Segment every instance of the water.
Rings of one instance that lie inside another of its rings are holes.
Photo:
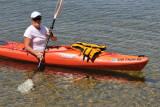
[[[17,91],[18,86],[30,77],[33,73],[34,69],[38,66],[35,64],[0,58],[0,106],[44,106],[97,106],[127,106],[156,106],[154,107],[160,106],[159,102],[160,86],[160,61],[159,63],[160,55],[160,47],[159,49],[160,41],[159,31],[160,25],[160,1],[158,0],[118,0],[73,0],[67,1],[65,0],[63,10],[59,17],[56,20],[55,27],[53,32],[59,39],[55,42],[49,42],[50,45],[70,45],[78,41],[103,45],[107,45],[107,51],[116,53],[134,55],[146,55],[149,59],[147,66],[142,71],[137,73],[133,72],[128,73],[124,72],[105,72],[88,70],[72,69],[61,67],[53,67],[47,66],[44,72],[38,72],[33,79],[37,86],[27,94],[22,94]],[[56,0],[41,1],[35,0],[22,1],[16,0],[9,1],[1,0],[0,3],[0,40],[20,42],[23,42],[23,34],[25,30],[30,24],[30,13],[36,10],[41,12],[43,16],[43,24],[49,27],[52,21],[55,7],[57,2]]]

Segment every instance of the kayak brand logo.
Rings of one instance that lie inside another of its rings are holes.
[[[75,59],[75,55],[67,54],[62,54],[63,55],[60,57],[70,59]]]
[[[117,62],[117,58],[112,58],[112,62]]]
[[[139,58],[122,58],[118,59],[118,61],[141,61],[143,59]]]

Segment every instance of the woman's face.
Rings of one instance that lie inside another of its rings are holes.
[[[32,24],[35,28],[40,29],[41,20],[41,16],[37,16],[37,17],[31,19]]]

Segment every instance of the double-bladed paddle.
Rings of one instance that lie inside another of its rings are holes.
[[[52,29],[53,31],[55,21],[57,17],[58,17],[62,10],[63,6],[63,0],[58,0],[54,14],[54,18],[52,22],[52,25],[50,27],[50,34],[47,38],[47,40],[45,44],[45,47],[42,54],[44,58],[45,54],[45,51],[47,47],[48,41],[49,43],[49,39],[52,35]],[[25,93],[30,91],[33,87],[34,85],[32,80],[37,71],[40,71],[41,64],[42,60],[40,60],[38,65],[38,69],[36,70],[31,78],[27,80],[18,87],[18,91],[22,92],[20,93]]]
[[[54,14],[54,18],[52,22],[52,25],[50,27],[50,34],[47,39],[44,50],[43,51],[43,57],[45,54],[45,50],[46,50],[49,39],[53,33],[52,34],[53,27],[54,29],[54,24],[56,19],[59,15],[62,10],[63,6],[63,0],[58,0]],[[38,66],[38,70],[40,70],[40,68],[42,60],[40,60]]]

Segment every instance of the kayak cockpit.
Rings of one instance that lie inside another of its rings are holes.
[[[71,46],[47,46],[47,49],[45,49],[49,52],[56,51],[65,51],[71,49]]]

